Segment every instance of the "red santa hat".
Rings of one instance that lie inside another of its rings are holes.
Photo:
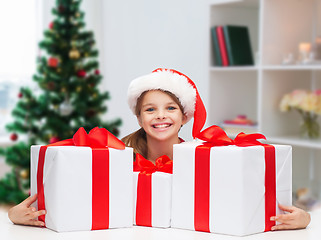
[[[177,97],[181,104],[184,110],[184,113],[187,117],[187,122],[194,116],[194,120],[192,133],[193,139],[200,132],[204,125],[206,120],[206,110],[195,84],[191,79],[182,73],[172,69],[158,68],[151,73],[137,78],[132,81],[129,86],[128,91],[128,104],[134,115],[138,97],[139,98],[143,92],[151,90],[159,90],[168,91],[172,93]]]

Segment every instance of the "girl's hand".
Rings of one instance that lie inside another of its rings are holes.
[[[11,221],[15,224],[25,225],[40,226],[45,226],[44,222],[37,220],[37,217],[46,214],[45,210],[36,211],[35,207],[31,207],[31,204],[37,200],[37,194],[34,195],[29,197],[19,204],[11,208],[8,212],[8,216]]]
[[[280,224],[272,227],[271,230],[280,230],[299,229],[306,228],[310,222],[311,220],[310,214],[299,208],[297,208],[293,206],[286,206],[279,204],[279,208],[284,211],[289,212],[289,214],[282,214],[275,216],[271,217],[270,221],[277,221],[282,224]]]

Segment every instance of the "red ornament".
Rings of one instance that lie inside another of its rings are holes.
[[[86,75],[86,71],[82,69],[78,71],[77,74],[78,77],[85,77]]]
[[[100,73],[100,72],[97,68],[94,73],[97,75],[101,74]]]
[[[54,25],[54,22],[50,22],[49,27],[51,29],[53,29]]]
[[[22,98],[23,96],[24,95],[20,92],[19,91],[18,98]]]
[[[58,59],[53,57],[51,57],[48,59],[48,63],[47,63],[49,67],[54,67],[54,68],[58,66]]]
[[[50,144],[60,141],[60,138],[56,136],[52,137],[51,137],[49,141],[49,145]]]
[[[10,138],[12,141],[16,141],[18,139],[18,135],[16,133],[12,133],[14,134],[11,134]]]

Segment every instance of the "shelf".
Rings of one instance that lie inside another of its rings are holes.
[[[312,90],[321,89],[321,60],[301,64],[297,61],[300,57],[299,45],[304,42],[309,42],[315,51],[315,57],[319,59],[318,45],[314,45],[318,36],[321,36],[321,0],[226,0],[209,0],[208,13],[208,29],[211,30],[215,26],[234,25],[247,26],[249,31],[253,57],[255,65],[251,66],[216,66],[212,32],[208,31],[208,51],[209,55],[208,68],[208,88],[209,97],[208,120],[209,125],[222,123],[225,119],[232,119],[238,115],[246,115],[259,125],[250,127],[224,126],[220,125],[233,140],[239,132],[252,133],[262,133],[268,139],[260,142],[266,143],[292,146],[293,192],[305,186],[310,187],[312,179],[317,185],[316,195],[321,196],[321,174],[321,139],[312,140],[301,138],[299,134],[302,118],[295,110],[284,114],[279,108],[282,97],[296,89],[303,89]],[[289,64],[281,64],[289,54],[293,55],[293,62]]]
[[[297,71],[306,70],[320,70],[321,72],[321,65],[317,64],[319,65],[274,65],[262,66],[262,69],[265,70],[286,70],[284,71],[291,70],[299,70]]]
[[[272,143],[276,143],[290,145],[300,147],[302,147],[314,149],[321,149],[321,139],[311,140],[307,139],[303,139],[298,136],[291,135],[293,136],[275,137],[267,137],[268,142]]]
[[[312,70],[316,70],[321,71],[321,64],[317,64],[313,65],[312,64],[310,65],[273,65],[257,66],[259,65],[251,66],[228,66],[222,67],[216,66],[212,66],[208,69],[213,72],[222,72],[227,71],[231,72],[236,71],[256,71],[261,69],[264,70],[268,70],[275,71],[273,70],[292,71],[300,71],[305,70],[309,71]]]
[[[257,0],[211,0],[210,3],[210,5],[217,6],[223,6],[230,5],[234,7],[240,7],[244,8],[245,7],[254,8],[258,8],[259,4],[259,1]]]
[[[237,67],[233,66],[219,67],[212,67],[214,66],[210,67],[210,71],[215,72],[222,72],[226,71],[227,72],[231,72],[236,71],[234,72],[243,71],[257,71],[258,69],[258,67],[256,66],[241,66]]]
[[[268,141],[284,144],[288,144],[308,149],[321,149],[321,140],[305,140],[295,136],[286,136],[290,134],[295,134],[298,130],[298,124],[301,120],[297,113],[282,114],[279,109],[280,101],[285,94],[297,89],[321,89],[321,62],[317,61],[306,64],[281,65],[282,57],[291,52],[297,58],[298,47],[301,42],[313,42],[316,36],[321,35],[321,14],[321,0],[311,0],[299,1],[285,0],[281,1],[275,0],[211,0],[209,8],[209,28],[220,25],[243,25],[248,27],[253,54],[256,58],[256,65],[250,66],[215,66],[212,42],[209,41],[210,60],[208,69],[209,75],[209,122],[213,124],[221,122],[225,119],[231,119],[239,114],[244,114],[260,124],[256,129],[245,129],[252,133],[258,130],[267,136],[273,136]]]
[[[223,128],[228,128],[243,129],[253,131],[253,132],[258,130],[258,125],[256,124],[252,125],[240,124],[230,124],[222,123],[218,125]]]

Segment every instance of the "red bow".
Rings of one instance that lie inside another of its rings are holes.
[[[73,138],[64,140],[52,144],[46,145],[49,146],[87,146],[93,148],[103,148],[108,147],[116,149],[125,149],[125,144],[120,140],[104,128],[94,127],[87,135],[87,133],[83,127],[82,127],[77,130],[77,131],[73,136]]]
[[[141,155],[138,152],[136,155],[136,160],[134,163],[134,171],[138,172],[138,171],[143,173],[150,174],[156,172],[156,171],[168,173],[172,174],[173,166],[173,162],[168,156],[164,155],[156,159],[155,164],[154,164],[150,161],[146,159]]]
[[[204,145],[217,146],[225,146],[230,145],[245,146],[262,145],[262,143],[256,140],[261,139],[265,139],[266,141],[266,137],[262,134],[254,133],[256,134],[246,134],[242,132],[238,134],[234,140],[228,137],[224,130],[219,127],[219,126],[214,125],[204,130],[197,135],[197,138],[205,141]]]

